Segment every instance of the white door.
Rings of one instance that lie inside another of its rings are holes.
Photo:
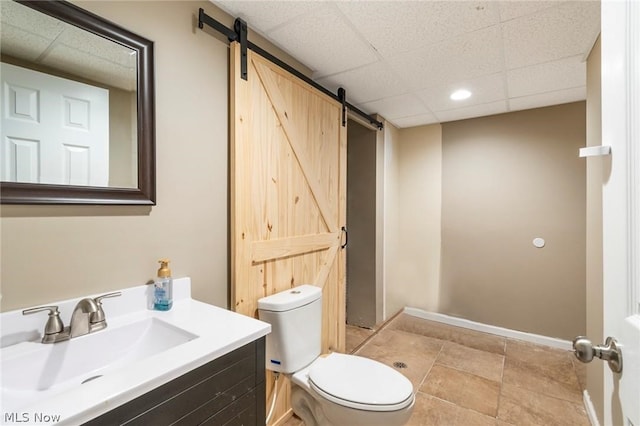
[[[604,321],[603,325],[605,336],[614,336],[622,346],[623,369],[621,374],[614,374],[606,367],[604,376],[605,406],[604,420],[606,425],[631,425],[640,426],[640,83],[640,3],[636,0],[615,1],[603,0],[602,8],[602,143],[612,147],[610,176],[603,185],[603,270],[604,290],[603,297]]]
[[[89,85],[8,64],[1,63],[2,95],[1,176],[2,181],[29,183],[62,184],[92,186],[108,186],[109,132],[109,95],[107,90]]]

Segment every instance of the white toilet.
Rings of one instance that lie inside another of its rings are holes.
[[[411,416],[415,399],[411,382],[399,372],[379,362],[358,356],[335,353],[321,356],[322,291],[318,286],[303,285],[258,300],[259,319],[272,324],[272,331],[266,338],[266,368],[291,376],[292,385],[291,401],[294,412],[304,421],[306,426],[326,425],[343,426],[392,426],[405,424]]]

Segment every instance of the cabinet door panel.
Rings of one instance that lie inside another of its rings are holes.
[[[227,426],[237,426],[260,425],[264,424],[264,417],[259,422],[254,409],[253,411],[250,407],[255,407],[257,394],[255,390],[246,394],[241,398],[228,406],[223,410],[200,424],[206,426],[218,426],[222,425]]]

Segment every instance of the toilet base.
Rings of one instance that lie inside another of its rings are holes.
[[[303,420],[305,426],[331,426],[331,425],[324,415],[321,408],[311,395],[300,387],[292,383],[291,396],[292,408],[295,414]]]
[[[407,423],[412,413],[415,400],[407,407],[400,410],[387,412],[358,410],[336,404],[314,394],[312,389],[302,387],[292,382],[291,393],[291,402],[294,413],[303,420],[306,426],[399,426]]]

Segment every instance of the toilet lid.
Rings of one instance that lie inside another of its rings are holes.
[[[407,378],[392,368],[376,361],[358,356],[333,353],[326,357],[317,359],[309,370],[309,383],[314,390],[331,401],[341,405],[353,408],[374,411],[390,411],[402,409],[411,404],[413,400],[413,386]]]

